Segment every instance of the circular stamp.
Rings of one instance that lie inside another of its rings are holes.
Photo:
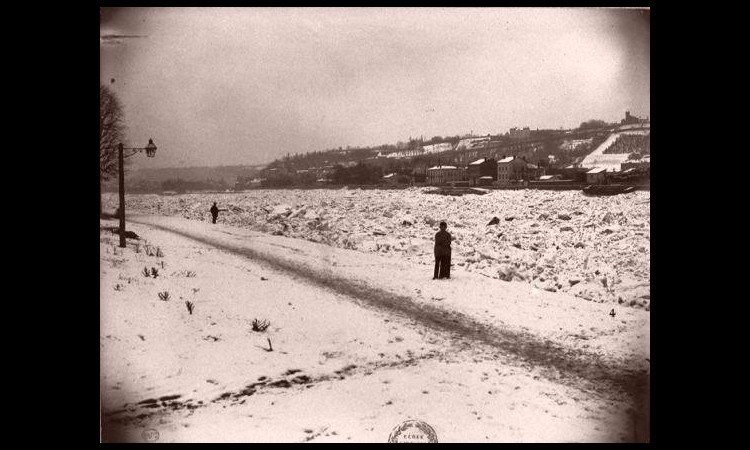
[[[390,435],[388,442],[391,443],[438,443],[437,435],[434,429],[427,423],[417,420],[407,420],[394,428]]]
[[[142,435],[143,440],[147,442],[156,442],[159,438],[159,434],[158,430],[152,429],[144,429],[141,435]]]

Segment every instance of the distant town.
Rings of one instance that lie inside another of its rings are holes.
[[[476,136],[471,133],[461,136],[410,137],[407,141],[373,147],[350,147],[286,155],[266,165],[205,168],[159,169],[135,171],[127,191],[135,193],[181,193],[195,191],[234,191],[261,188],[316,188],[350,186],[393,188],[424,185],[434,186],[502,188],[581,189],[586,186],[618,185],[647,190],[650,178],[650,119],[637,117],[626,111],[623,119],[618,123],[590,120],[573,129],[566,130],[536,129],[513,127],[503,134]],[[108,183],[104,188],[108,191],[116,191],[116,183]]]

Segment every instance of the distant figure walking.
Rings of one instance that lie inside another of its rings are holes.
[[[213,205],[210,210],[212,217],[212,223],[215,224],[218,216],[219,211],[220,211],[218,207],[217,206],[216,202],[214,202]]]
[[[433,279],[444,278],[450,279],[451,249],[451,234],[446,231],[447,227],[446,222],[440,222],[440,230],[435,235],[435,245],[434,249],[435,255],[435,262],[434,275]]]

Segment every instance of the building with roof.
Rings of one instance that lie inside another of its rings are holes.
[[[529,164],[524,159],[510,156],[497,161],[497,181],[498,185],[506,185],[520,180],[527,179],[528,167]]]
[[[430,184],[443,184],[466,181],[467,177],[466,169],[461,167],[440,165],[442,166],[435,166],[427,169],[427,182]]]
[[[621,125],[639,124],[642,123],[646,122],[646,120],[630,114],[630,111],[626,111],[625,116],[625,118],[621,120]]]
[[[518,127],[514,127],[509,130],[508,134],[511,139],[526,139],[530,137],[531,133],[530,129],[529,127],[525,127],[522,129],[516,128]]]
[[[598,167],[590,170],[586,172],[586,182],[592,184],[606,184],[606,167]]]
[[[492,158],[481,158],[468,164],[467,169],[467,177],[471,185],[475,186],[479,184],[479,180],[485,177],[490,177],[490,183],[496,179],[497,175],[497,161]]]
[[[582,183],[586,181],[586,172],[590,169],[583,168],[576,164],[572,164],[556,170],[562,177],[562,179],[566,180],[570,180]]]

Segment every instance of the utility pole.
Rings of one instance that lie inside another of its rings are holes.
[[[126,247],[125,228],[125,195],[124,172],[124,147],[121,142],[118,146],[119,179],[119,230],[120,240],[119,245],[122,249]],[[145,150],[147,157],[154,157],[157,148],[154,144],[152,139],[149,139],[149,142],[147,146],[143,148],[127,148],[136,152],[129,155],[129,157],[134,155],[134,154]]]
[[[119,206],[120,204],[119,213],[119,230],[120,234],[119,245],[122,249],[126,247],[125,229],[125,209],[124,164],[123,145],[121,142],[118,146],[119,178]]]

